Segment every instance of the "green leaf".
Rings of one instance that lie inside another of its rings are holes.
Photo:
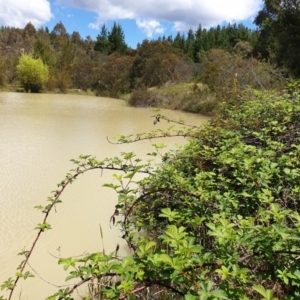
[[[63,258],[59,259],[58,264],[60,264],[64,265],[64,270],[67,270],[70,266],[75,267],[75,265],[77,261],[78,260],[71,257],[69,258]]]
[[[219,299],[229,299],[225,291],[221,290],[214,290],[210,292],[212,296],[217,297]]]
[[[34,229],[40,230],[42,231],[52,229],[51,225],[46,222],[38,224],[37,225]]]
[[[266,296],[266,291],[264,287],[261,285],[255,285],[254,287],[253,285],[253,289],[256,291],[261,295],[266,298],[267,294]]]
[[[277,297],[273,297],[273,291],[269,289],[267,290],[261,285],[256,285],[252,288],[265,298],[262,299],[265,300],[278,300],[278,298]]]
[[[186,294],[184,299],[187,300],[197,300],[198,298],[199,297],[190,294]]]
[[[12,290],[14,288],[14,284],[12,279],[11,277],[5,281],[1,286],[1,290],[5,290],[4,289],[8,290]]]
[[[72,279],[75,278],[79,278],[80,277],[80,273],[76,271],[71,271],[69,276],[67,276],[65,280],[67,281]]]
[[[173,265],[172,260],[168,254],[159,254],[156,259],[157,262],[162,262],[171,266]]]
[[[28,279],[26,278],[34,277],[33,273],[32,275],[28,270],[27,272],[25,272],[23,276],[24,280]]]

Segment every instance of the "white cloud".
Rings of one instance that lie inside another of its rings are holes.
[[[135,19],[135,15],[132,10],[128,9],[125,7],[111,4],[110,1],[102,0],[97,3],[100,5],[96,5],[97,9],[94,8],[94,4],[93,6],[88,5],[87,10],[93,11],[97,13],[98,15],[96,22],[88,24],[90,28],[99,29],[100,25],[102,25],[108,20],[114,20],[131,19]],[[85,10],[85,7],[78,6],[80,7],[78,8],[84,8]],[[74,0],[74,3],[78,1]]]
[[[147,37],[150,38],[156,33],[157,34],[162,34],[164,31],[164,29],[159,22],[153,19],[149,20],[145,20],[138,19],[136,22],[137,26],[144,31]]]
[[[164,21],[171,23],[176,31],[185,31],[191,28],[197,28],[200,23],[204,27],[210,27],[215,26],[224,22],[240,22],[244,20],[251,19],[258,12],[263,0],[170,0],[144,0],[140,1],[132,0],[97,0],[57,0],[59,3],[95,12],[98,16],[97,21],[89,25],[95,29],[108,20],[135,19],[138,25],[142,29],[149,35],[155,33],[155,30],[162,30],[161,24],[156,25],[154,20]]]
[[[22,28],[29,22],[37,27],[50,21],[53,16],[51,13],[50,2],[51,1],[61,8],[73,7],[93,12],[97,14],[97,19],[93,22],[89,24],[89,28],[99,29],[106,21],[110,20],[119,21],[117,20],[128,19],[135,20],[138,27],[150,38],[154,34],[160,34],[164,32],[164,28],[162,24],[167,24],[173,26],[174,31],[186,31],[191,28],[196,29],[199,24],[207,28],[226,22],[240,22],[246,20],[252,20],[257,13],[262,3],[262,0],[159,0],[161,1],[153,0],[84,0],[0,0],[0,25],[17,27]]]
[[[36,28],[47,22],[52,18],[51,10],[49,1],[45,0],[29,0],[25,1],[15,0],[0,0],[0,25],[13,27],[22,28],[30,21]]]

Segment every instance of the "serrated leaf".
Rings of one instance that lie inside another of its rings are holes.
[[[254,287],[253,285],[253,289],[256,291],[261,295],[266,298],[267,294],[266,296],[266,291],[264,287],[261,285],[255,285]]]
[[[221,290],[214,290],[210,292],[212,295],[220,299],[229,299],[225,291]]]
[[[188,300],[197,300],[198,298],[199,297],[189,294],[185,295],[185,298],[183,299]]]
[[[156,260],[159,262],[162,262],[171,266],[173,265],[172,260],[169,255],[165,254],[160,254],[158,255]]]
[[[25,272],[23,276],[24,280],[25,280],[30,277],[34,277],[33,273],[32,275],[28,270],[27,272]]]

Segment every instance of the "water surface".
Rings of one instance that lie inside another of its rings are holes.
[[[116,135],[145,132],[158,128],[166,128],[171,125],[163,121],[154,126],[152,109],[129,107],[121,100],[88,96],[44,94],[0,93],[0,235],[0,284],[9,277],[13,277],[22,258],[17,255],[22,249],[30,249],[36,233],[33,229],[37,224],[42,222],[43,215],[32,207],[40,204],[45,205],[47,198],[73,166],[69,159],[76,158],[81,154],[89,154],[100,159],[117,156],[121,152],[133,151],[145,159],[148,152],[153,151],[150,140],[129,144],[116,145],[107,142],[107,136],[112,141]],[[105,249],[107,253],[114,250],[117,244],[121,243],[120,232],[109,223],[117,200],[116,195],[111,189],[101,187],[104,183],[112,182],[112,172],[95,170],[89,172],[82,176],[66,189],[61,198],[63,204],[58,205],[56,211],[51,214],[48,220],[53,229],[43,234],[37,245],[27,270],[35,274],[35,279],[20,280],[13,299],[19,299],[41,300],[58,290],[57,286],[65,285],[64,279],[67,275],[57,263],[59,257],[76,256]],[[163,111],[172,118],[181,118],[194,125],[199,125],[208,119],[197,115],[171,111]],[[183,138],[152,140],[156,143],[165,143],[172,149],[176,143],[181,145],[187,141]],[[99,223],[104,231],[104,240],[100,239]],[[124,252],[125,245],[121,244]]]

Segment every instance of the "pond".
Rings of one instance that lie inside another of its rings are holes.
[[[151,143],[165,143],[170,148],[174,148],[175,144],[183,144],[187,140],[181,137],[140,142],[128,144],[112,144],[107,141],[107,136],[112,142],[115,136],[145,132],[159,128],[165,129],[171,125],[163,121],[153,125],[154,112],[149,108],[135,108],[127,106],[125,102],[121,100],[88,96],[52,94],[30,94],[1,92],[0,97],[0,206],[0,284],[10,277],[14,277],[17,267],[23,258],[16,255],[24,249],[29,250],[37,233],[34,229],[37,223],[42,223],[43,214],[34,208],[37,204],[45,205],[47,198],[73,166],[69,159],[76,159],[81,154],[94,156],[100,159],[117,156],[122,152],[134,151],[139,157],[146,158],[148,152],[154,152]],[[42,234],[27,268],[36,277],[18,281],[18,288],[14,294],[14,299],[41,300],[57,291],[59,286],[69,284],[63,280],[68,276],[56,262],[61,257],[77,256],[105,249],[106,253],[114,250],[119,243],[126,253],[126,246],[121,240],[120,231],[109,222],[117,200],[116,194],[108,188],[104,188],[103,183],[112,182],[113,172],[95,170],[87,173],[77,179],[72,185],[67,188],[60,199],[63,201],[50,216],[49,221],[53,229]],[[162,111],[171,118],[184,119],[188,124],[199,125],[207,121],[207,117],[175,111]],[[100,235],[100,225],[104,235],[103,241]]]

